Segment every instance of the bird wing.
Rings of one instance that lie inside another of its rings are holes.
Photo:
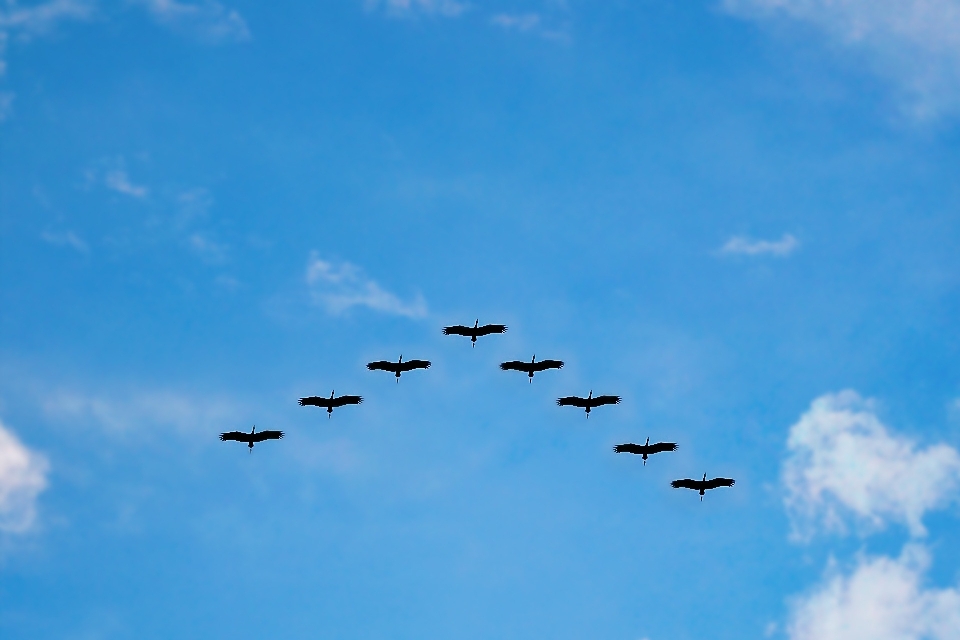
[[[397,363],[388,361],[375,361],[367,364],[367,368],[370,370],[381,370],[396,373],[398,368]]]
[[[500,368],[503,370],[515,370],[523,372],[528,373],[532,370],[531,364],[529,362],[517,361],[508,361],[500,364]]]
[[[534,371],[541,371],[554,368],[559,369],[563,367],[564,363],[558,360],[550,360],[548,359],[533,363],[532,367]]]
[[[454,326],[443,327],[443,335],[450,335],[473,336],[473,328],[460,325],[452,325]]]
[[[319,407],[328,408],[331,404],[330,398],[327,398],[314,396],[312,397],[299,398],[299,406],[315,406]]]
[[[574,406],[583,408],[587,406],[586,399],[584,398],[573,396],[559,398],[557,401],[558,406]]]
[[[680,479],[671,482],[671,486],[674,488],[684,488],[696,490],[700,489],[703,481],[688,479]]]
[[[714,489],[720,487],[729,487],[735,485],[735,480],[727,478],[713,478],[703,483],[705,489]]]
[[[626,444],[615,445],[613,449],[615,453],[620,453],[643,454],[646,447],[643,445],[639,445],[632,443],[624,443]]]
[[[610,404],[619,404],[621,401],[621,397],[613,395],[602,395],[593,397],[591,402],[592,406],[598,406]]]
[[[424,360],[417,360],[415,359],[400,363],[399,367],[400,371],[409,371],[415,369],[425,369],[430,368],[432,362]]]
[[[271,439],[281,439],[284,435],[282,431],[272,430],[266,430],[253,434],[252,441],[255,442],[260,442]]]
[[[231,441],[250,442],[250,434],[248,433],[236,431],[220,433],[220,441],[226,441],[233,440]]]
[[[350,404],[355,405],[363,403],[363,399],[361,396],[353,395],[345,395],[343,396],[337,397],[333,400],[332,405],[334,407],[339,407]]]
[[[488,324],[478,327],[476,330],[476,335],[483,336],[492,334],[497,333],[501,334],[506,332],[508,328],[504,325],[498,324]]]
[[[670,452],[675,451],[679,446],[675,443],[664,442],[660,442],[649,445],[648,449],[648,453],[652,454],[662,452]]]

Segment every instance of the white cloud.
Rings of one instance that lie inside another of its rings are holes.
[[[770,255],[780,257],[785,257],[791,254],[800,244],[795,237],[786,233],[779,241],[759,240],[753,240],[740,236],[733,237],[726,242],[720,251],[725,254],[746,255],[754,256],[761,255]]]
[[[939,444],[920,449],[908,439],[891,434],[874,413],[872,404],[851,391],[821,396],[790,430],[788,441],[789,454],[783,466],[783,478],[787,491],[785,503],[794,523],[794,536],[807,539],[821,523],[828,530],[842,532],[846,530],[845,521],[850,517],[869,530],[881,528],[888,522],[903,523],[914,537],[926,534],[922,519],[927,511],[943,506],[955,498],[960,484],[960,454],[950,446]]]
[[[12,92],[0,92],[0,122],[5,121],[13,112],[13,103],[16,95]],[[2,75],[4,70],[5,65],[4,61],[0,58],[0,75]],[[2,55],[2,51],[0,51],[0,55]]]
[[[26,6],[21,6],[14,1],[6,3],[6,9],[0,9],[0,30],[8,30],[29,35],[49,31],[57,22],[67,19],[73,19],[80,20],[89,18],[93,11],[93,3],[80,0],[52,0]]]
[[[500,13],[493,16],[490,21],[494,25],[507,29],[512,29],[523,32],[533,29],[539,26],[541,21],[540,15],[535,13],[517,14]]]
[[[88,244],[71,231],[67,231],[59,233],[44,231],[41,235],[42,239],[47,242],[59,246],[68,246],[82,253],[87,253],[89,250]]]
[[[786,19],[810,24],[844,47],[868,54],[878,72],[895,79],[907,96],[912,114],[919,119],[934,117],[944,112],[960,110],[960,2],[956,0],[723,0],[723,6],[735,15],[755,19]]]
[[[861,559],[850,575],[842,575],[832,567],[822,585],[807,595],[795,600],[788,630],[790,640],[955,640],[960,637],[960,590],[953,588],[943,589],[925,588],[923,578],[929,564],[929,556],[922,546],[914,544],[906,546],[899,559],[884,557]]]
[[[381,288],[379,284],[365,276],[360,268],[347,262],[336,264],[321,260],[315,252],[309,258],[305,276],[306,282],[311,288],[311,293],[315,301],[322,305],[332,314],[338,314],[356,306],[361,306],[385,313],[416,318],[425,316],[427,312],[425,303],[421,296],[411,303],[404,302],[395,295]]]
[[[43,456],[28,449],[0,421],[0,531],[11,533],[21,533],[29,530],[35,521],[37,496],[47,487],[48,462]]]
[[[215,0],[205,0],[195,3],[180,2],[176,0],[137,0],[140,4],[144,5],[157,22],[174,30],[211,42],[244,41],[250,39],[250,31],[243,17],[235,10],[226,8]]]
[[[122,194],[141,199],[146,197],[149,192],[147,187],[132,183],[125,169],[121,168],[117,168],[106,172],[104,179],[104,183],[107,188]]]
[[[455,17],[466,11],[469,7],[468,3],[455,0],[366,0],[365,5],[368,11],[376,10],[382,6],[388,14],[398,16],[407,16],[419,13]]]
[[[210,239],[201,233],[192,233],[188,239],[188,244],[200,257],[209,262],[216,263],[221,263],[225,261],[227,256],[227,246],[216,242]]]

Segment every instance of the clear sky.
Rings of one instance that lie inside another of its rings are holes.
[[[960,336],[960,1],[640,0],[635,2],[403,0],[264,3],[247,0],[3,0],[0,13],[0,637],[5,639],[332,638],[512,638],[881,640],[960,639]],[[624,401],[591,414],[555,405],[558,395],[621,394]],[[296,400],[332,392],[364,395],[364,404],[327,415]],[[395,379],[363,365],[400,356],[432,360],[432,368]],[[567,362],[533,379],[497,369],[498,362],[534,356]],[[470,341],[440,334],[442,325],[507,323],[507,334]],[[699,497],[668,482],[703,475],[735,477],[737,485]],[[611,447],[648,438],[680,443],[647,463]],[[217,435],[255,426],[286,435],[248,450]]]

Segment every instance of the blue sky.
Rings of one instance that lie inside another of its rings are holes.
[[[960,488],[960,258],[960,128],[960,7],[955,0],[892,3],[750,0],[618,3],[403,0],[268,4],[228,0],[49,0],[0,4],[0,633],[5,638],[624,638],[948,639],[960,636],[960,555],[955,542]],[[477,344],[441,335],[442,325],[477,320],[509,324],[509,332]],[[669,488],[669,480],[704,474],[736,477],[736,487],[698,496]],[[556,397],[593,391],[624,396],[591,416],[555,406]],[[216,434],[252,426],[285,430],[285,438],[248,451]],[[647,463],[610,451],[614,444],[649,438],[681,445]],[[567,362],[530,383],[496,364],[535,355]],[[326,415],[295,400],[332,391],[363,394],[365,403]],[[398,383],[363,364],[400,356],[434,361]]]

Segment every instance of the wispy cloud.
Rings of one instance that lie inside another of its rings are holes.
[[[190,235],[187,241],[192,250],[205,260],[212,263],[221,263],[225,261],[227,257],[227,246],[216,242],[212,240],[202,233],[197,232]]]
[[[107,171],[104,177],[104,183],[106,187],[118,193],[141,199],[147,197],[149,191],[147,187],[135,184],[131,181],[125,169],[121,168],[111,170]]]
[[[534,13],[517,14],[501,13],[491,17],[490,22],[494,25],[509,30],[528,31],[539,26],[541,22],[540,14]]]
[[[8,2],[5,8],[0,10],[0,30],[17,32],[26,35],[38,34],[48,31],[58,22],[69,19],[80,20],[89,18],[93,12],[93,3],[81,0],[52,0],[26,6],[21,6],[15,2]]]
[[[729,239],[720,250],[721,254],[736,255],[747,255],[751,256],[768,255],[779,257],[785,257],[789,255],[799,247],[799,243],[795,237],[786,233],[781,239],[776,241],[764,240],[754,240],[741,236],[736,236]]]
[[[873,60],[876,71],[895,80],[905,95],[910,113],[918,119],[927,119],[948,112],[960,112],[960,4],[955,0],[724,0],[723,5],[730,13],[750,19],[792,21],[812,25],[832,40],[851,50],[867,54]]]
[[[852,519],[869,530],[882,528],[888,522],[905,524],[913,537],[926,534],[922,521],[924,514],[955,499],[960,488],[960,454],[949,445],[939,444],[920,449],[908,439],[891,434],[875,415],[871,404],[851,390],[820,397],[790,430],[788,445],[789,455],[784,464],[783,477],[787,491],[786,506],[793,520],[795,537],[808,539],[820,525],[831,531],[844,532],[846,520]]]
[[[41,239],[51,244],[59,246],[68,246],[82,253],[89,253],[89,247],[86,242],[71,231],[55,233],[54,232],[44,231],[41,235]]]
[[[143,5],[157,22],[175,31],[212,43],[244,41],[250,39],[250,32],[245,20],[236,10],[227,8],[215,0],[204,0],[194,3],[179,2],[178,0],[136,0]]]
[[[425,316],[427,312],[425,301],[419,295],[413,302],[404,302],[396,295],[383,289],[378,283],[366,277],[360,268],[347,262],[334,263],[323,260],[315,252],[310,255],[305,274],[305,279],[315,302],[324,306],[330,314],[340,314],[356,306],[366,307],[379,312],[416,318]]]
[[[457,17],[466,11],[471,7],[468,3],[455,0],[366,0],[364,4],[368,11],[373,11],[381,9],[389,15],[400,16],[410,16],[418,14],[437,15],[448,17]]]
[[[787,636],[792,640],[954,640],[960,636],[960,591],[956,588],[938,589],[924,587],[923,579],[930,562],[929,554],[920,544],[906,545],[900,558],[881,557],[860,559],[854,570],[847,576],[830,567],[823,583],[806,595],[794,600]]]
[[[11,533],[22,533],[28,531],[36,520],[36,500],[40,493],[46,488],[49,465],[45,457],[32,451],[22,444],[13,432],[0,421],[0,531]]]

